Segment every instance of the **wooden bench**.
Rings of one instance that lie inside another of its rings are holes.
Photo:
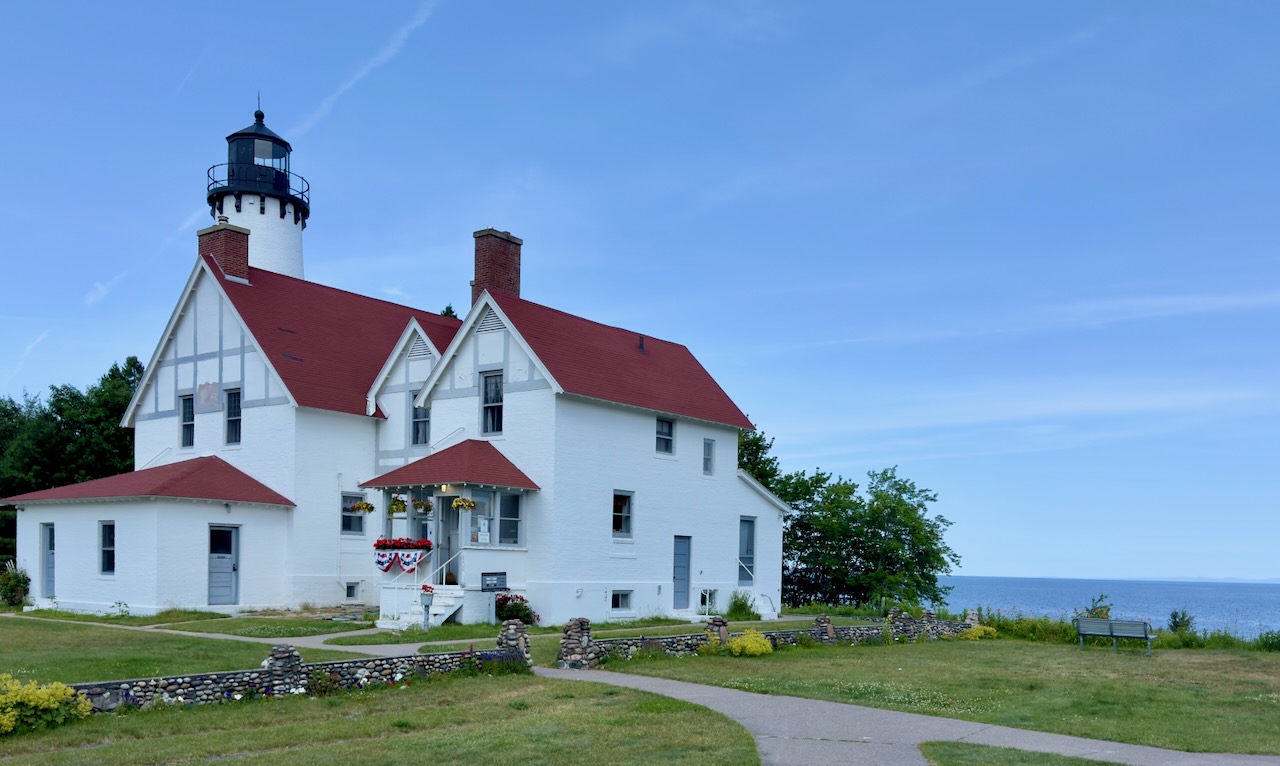
[[[1143,621],[1106,619],[1100,618],[1078,617],[1072,620],[1079,637],[1081,650],[1084,645],[1084,637],[1089,636],[1111,637],[1113,641],[1113,651],[1116,651],[1117,639],[1122,638],[1130,638],[1143,640],[1147,641],[1147,656],[1151,655],[1151,644],[1155,636],[1149,623]]]

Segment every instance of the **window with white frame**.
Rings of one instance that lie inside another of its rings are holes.
[[[181,426],[181,447],[192,447],[194,443],[194,397],[189,395],[179,397],[180,420]]]
[[[492,373],[485,373],[482,377],[482,399],[483,403],[482,422],[482,434],[498,434],[503,432],[503,374],[500,370]]]
[[[357,494],[342,494],[341,533],[349,535],[364,535],[366,511],[356,505],[364,503],[364,496]]]
[[[241,440],[241,392],[238,388],[225,391],[225,417],[226,421],[225,436],[227,445],[240,444]]]
[[[411,445],[428,445],[430,433],[430,407],[419,407],[414,404],[420,392],[416,391],[410,394],[411,440]]]
[[[611,591],[611,610],[616,611],[630,611],[632,608],[632,591]]]
[[[714,474],[715,440],[711,439],[703,439],[703,452],[702,465],[703,474],[709,476]]]
[[[740,534],[738,558],[738,585],[754,586],[755,550],[755,517],[740,517]]]
[[[469,511],[470,519],[470,543],[474,545],[487,546],[492,544],[493,536],[493,493],[488,492],[473,491],[470,498],[476,505]]]
[[[612,537],[619,539],[632,539],[632,501],[633,495],[628,492],[615,492],[613,496],[612,529]]]
[[[674,428],[675,424],[673,420],[665,418],[656,418],[656,452],[663,454],[674,454]]]
[[[500,497],[498,527],[498,544],[503,545],[521,545],[521,519],[520,506],[521,496],[517,494],[502,494]]]
[[[115,572],[115,521],[100,521],[99,529],[100,574],[112,576]]]

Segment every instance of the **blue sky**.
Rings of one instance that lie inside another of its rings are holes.
[[[431,3],[265,3],[228,11],[197,4],[6,4],[0,9],[1,125],[7,182],[0,185],[0,396],[45,392],[50,384],[87,385],[130,353],[147,361],[195,258],[195,230],[208,224],[204,170],[225,160],[225,135],[250,123],[259,91],[268,124],[294,144],[293,168],[312,183],[313,214],[305,239],[308,279],[427,308],[466,305],[474,230],[492,226],[523,237],[525,298],[688,345],[774,444],[785,470],[820,468],[855,478],[888,465],[936,492],[965,575],[1280,578],[1274,551],[1280,532],[1279,323],[1280,7],[1273,3],[805,3],[801,2]]]

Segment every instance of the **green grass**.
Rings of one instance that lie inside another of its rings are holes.
[[[283,618],[261,617],[239,617],[213,622],[175,624],[166,627],[173,630],[203,633],[212,633],[257,638],[278,638],[301,637],[343,632],[363,629],[366,624],[324,620],[282,617]]]
[[[1085,759],[1053,754],[956,742],[928,742],[921,745],[920,750],[932,766],[1118,766],[1115,762]]]
[[[326,645],[351,646],[398,644],[421,644],[427,641],[437,640],[434,628],[430,633],[424,631],[419,627],[414,626],[402,631],[381,631],[374,633],[358,635],[334,637],[325,641]]]
[[[50,732],[7,738],[0,764],[54,766],[81,764],[149,764],[213,760],[273,766],[429,762],[467,765],[594,766],[601,764],[657,764],[677,766],[739,766],[759,763],[753,738],[746,730],[722,715],[694,705],[633,690],[524,676],[435,678],[403,688],[341,693],[318,699],[304,697],[100,716]]]
[[[1112,651],[1004,640],[976,642],[963,641],[782,650],[761,658],[705,657],[609,664],[609,669],[731,687],[748,691],[815,698],[1093,738],[1195,752],[1280,753],[1280,653],[1248,651],[1164,651],[1147,658],[1141,650]]]
[[[191,638],[170,634],[31,619],[2,618],[0,624],[0,672],[7,672],[20,680],[57,681],[75,683],[256,668],[269,653],[269,645],[229,640]],[[319,661],[354,658],[358,656],[341,651],[301,649],[305,661]]]
[[[41,618],[83,622],[92,622],[117,625],[140,626],[166,625],[172,623],[224,619],[227,615],[217,613],[186,609],[168,609],[152,615],[90,614],[85,613],[43,609],[24,613],[25,617]]]

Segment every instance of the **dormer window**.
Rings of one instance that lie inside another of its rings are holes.
[[[656,423],[656,452],[663,454],[674,454],[674,420],[662,418],[657,418]]]
[[[482,434],[501,434],[503,429],[503,375],[501,371],[491,372],[482,375],[482,395],[483,399],[482,412]]]

